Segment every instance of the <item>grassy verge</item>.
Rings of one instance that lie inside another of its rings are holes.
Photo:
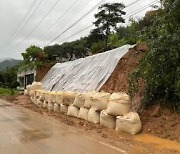
[[[6,88],[4,88],[0,87],[0,96],[16,96],[18,93],[18,91]]]

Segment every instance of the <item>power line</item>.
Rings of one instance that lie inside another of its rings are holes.
[[[64,40],[59,43],[61,43],[76,35],[84,31],[93,26],[93,24],[92,24],[88,26],[79,31],[72,35],[64,39],[62,39]],[[130,6],[135,4],[136,3],[140,1],[141,0],[137,0],[133,2],[127,5],[126,5],[124,9],[130,7]],[[114,0],[114,2],[115,2],[115,1]]]
[[[124,18],[126,19],[142,11],[143,11],[148,8],[152,5],[158,3],[159,1],[160,0],[156,0],[150,3],[135,11],[129,15]]]
[[[157,3],[159,1],[157,0],[156,0],[152,2],[147,5],[146,5],[139,9],[130,14],[130,16],[132,16],[142,11],[143,11],[149,7],[153,4]],[[92,24],[79,31],[68,37],[64,39],[62,39],[64,40],[59,43],[61,43],[76,35],[91,27],[94,25]],[[129,7],[130,6],[132,5],[127,5],[125,8]],[[136,4],[134,2],[130,4]],[[129,17],[128,15],[126,18],[125,16],[125,19]],[[137,2],[140,0],[135,1]]]
[[[30,20],[31,18],[39,7],[40,5],[44,0],[41,0],[36,7],[32,13],[26,21],[24,26],[20,28],[19,32],[20,31],[26,26],[26,25]],[[15,38],[17,35],[10,41],[12,42]],[[10,48],[10,50],[11,50],[11,49]]]
[[[26,14],[23,18],[19,25],[18,26],[17,30],[16,30],[6,42],[0,46],[0,48],[7,44],[10,40],[11,42],[11,38],[12,40],[20,30],[24,22],[29,14],[33,8],[37,1],[38,0],[34,0],[34,1],[31,6],[27,13]]]
[[[62,16],[65,18],[63,18],[56,23],[54,24],[57,24],[53,27],[56,27],[56,28],[51,28],[51,30],[47,33],[48,35],[46,36],[51,36],[49,35],[53,34],[53,30],[55,32],[59,29],[64,26],[65,28],[64,24],[65,25],[69,22],[68,19],[72,19],[74,17],[75,13],[76,15],[79,14],[79,13],[82,9],[83,8],[87,5],[89,5],[87,4],[91,1],[85,1],[85,3],[81,3],[75,7],[73,11],[71,12],[72,13],[66,16]],[[56,26],[58,23],[63,23],[58,27],[57,27]]]
[[[60,20],[63,16],[64,18],[64,14],[60,16],[57,20],[51,27],[49,30],[44,33],[42,33],[44,34],[40,36],[40,39],[47,34],[52,30],[53,30],[53,28],[62,20]],[[80,0],[76,0],[70,7],[68,7],[68,10],[67,8],[65,12],[67,13],[68,11],[68,14],[71,9],[70,8],[71,8]]]
[[[138,2],[139,1],[141,0],[137,0],[131,3],[124,7],[126,8]],[[64,22],[62,26],[61,24],[61,27],[65,24]],[[115,1],[112,2],[115,3]],[[89,27],[89,26],[88,25],[88,27]],[[59,27],[59,29],[60,29],[60,28]]]
[[[48,45],[55,41],[56,40],[66,32],[78,23],[89,14],[97,8],[98,5],[99,7],[99,3],[100,4],[105,0],[101,0],[100,2],[91,9],[85,14],[70,26],[65,30],[62,32],[48,43]]]
[[[26,40],[40,25],[46,18],[53,9],[57,4],[60,0],[56,0],[56,2],[54,4],[45,15],[39,22],[30,32],[30,34],[29,32],[27,36],[26,34],[26,36],[23,40],[13,47],[13,48],[16,47]]]
[[[141,0],[137,0],[131,3],[124,7],[126,8],[130,6],[135,4],[136,3],[140,1]]]
[[[92,24],[88,26],[79,31],[72,35],[64,39],[62,39],[64,40],[59,43],[61,43],[76,35],[88,29],[94,25]]]

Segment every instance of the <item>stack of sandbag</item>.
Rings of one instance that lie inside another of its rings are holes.
[[[89,109],[92,107],[93,101],[93,96],[95,95],[96,91],[92,91],[87,93],[83,96],[85,97],[84,108]]]
[[[82,108],[81,112],[84,111],[83,110],[85,99],[85,94],[81,93],[77,93],[76,92],[75,97],[73,104],[72,104],[68,107],[68,111],[67,115],[75,117],[78,117],[79,113],[80,109]],[[79,116],[80,119],[81,117],[81,116]],[[80,115],[82,114],[80,112]]]
[[[68,106],[63,104],[60,104],[60,113],[63,114],[67,114],[68,110]]]
[[[115,129],[116,123],[116,117],[112,115],[109,115],[106,110],[102,110],[104,111],[101,111],[100,116],[100,125],[102,125],[103,126],[111,129]]]
[[[60,112],[60,105],[56,103],[54,103],[53,110],[55,112]]]
[[[76,93],[74,92],[67,91],[63,93],[62,94],[63,100],[61,106],[60,113],[68,114],[69,116],[73,116],[77,117],[76,110],[77,112],[77,107],[76,107],[72,105],[75,99],[76,95]]]
[[[64,95],[65,92],[64,92],[60,91],[62,92],[57,92],[56,95],[56,103],[60,105],[63,104],[64,98],[65,93]]]
[[[72,104],[68,106],[68,110],[67,114],[68,116],[77,117],[79,112],[79,108],[75,106]]]
[[[95,93],[93,96],[93,100],[92,107],[97,111],[101,111],[107,109],[107,105],[109,101],[109,96],[110,98],[111,94],[106,92],[97,92],[99,93]]]
[[[74,100],[73,105],[78,108],[80,108],[84,107],[85,99],[85,94],[81,93],[77,93]]]
[[[33,90],[42,89],[42,83],[40,82],[33,82],[31,86],[30,85],[30,90]]]
[[[42,83],[40,82],[33,82],[32,85],[28,85],[26,88],[26,89],[29,95],[30,91],[40,89],[42,89]]]
[[[88,121],[93,123],[98,124],[100,123],[100,112],[95,110],[93,107],[89,109],[88,116]]]
[[[63,93],[64,100],[62,104],[65,105],[69,106],[69,105],[73,104],[74,100],[75,100],[76,94],[75,92],[73,92],[67,91]]]
[[[88,120],[88,115],[89,109],[83,107],[81,108],[80,109],[78,114],[78,118],[86,120]]]
[[[45,96],[46,92],[45,90],[39,90],[39,100],[44,101],[45,100]]]
[[[129,133],[133,135],[136,134],[141,131],[142,127],[141,121],[139,116],[138,114],[133,112],[129,112],[129,113],[123,116],[117,116],[116,123],[116,130],[119,131],[125,132]]]
[[[107,106],[107,112],[109,115],[118,116],[128,114],[126,113],[130,112],[131,108],[131,105],[129,95],[128,95],[125,93],[121,93],[117,92],[119,93],[114,93],[110,96],[108,105]]]

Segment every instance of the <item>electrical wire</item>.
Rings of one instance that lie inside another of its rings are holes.
[[[19,23],[17,27],[18,27],[15,31],[6,42],[1,45],[0,48],[4,46],[10,42],[8,41],[10,41],[15,37],[16,37],[17,34],[20,30],[23,25],[24,22],[33,8],[35,5],[37,1],[38,0],[34,0],[34,1],[31,6],[27,13],[26,14],[23,18],[21,22]]]
[[[53,9],[57,4],[60,0],[56,0],[56,2],[54,4],[45,15],[44,17],[43,15],[43,17],[39,22],[30,32],[31,33],[27,33],[29,34],[21,41],[16,45],[12,48],[14,48],[21,44],[23,42],[36,30],[46,18]]]
[[[65,30],[58,35],[48,43],[48,45],[55,41],[56,40],[66,32],[78,23],[93,11],[98,7],[96,6],[98,6],[105,0],[102,0],[91,9],[80,18]]]
[[[56,28],[51,29],[51,31],[46,34],[46,38],[48,38],[48,36],[53,35],[53,36],[57,33],[58,29],[60,30],[63,28],[61,27],[66,27],[65,24],[66,26],[69,22],[69,18],[70,20],[74,17],[75,13],[76,15],[80,13],[82,10],[82,8],[86,7],[86,5],[88,5],[90,1],[85,1],[85,3],[80,3],[82,4],[78,5],[73,9],[76,10],[69,13],[72,13],[68,15],[63,18],[61,19],[63,20],[58,21],[57,25],[59,23],[63,23],[59,26],[55,26]],[[52,33],[56,32],[55,33],[55,34]]]
[[[20,28],[20,31],[25,27],[30,20],[31,18],[39,7],[44,0],[41,0],[36,7],[32,13],[26,21],[24,26]],[[13,42],[15,38],[15,37],[10,41]],[[16,36],[17,36],[17,35],[16,34]],[[9,47],[9,46],[8,45],[8,47]],[[11,50],[11,49],[10,48],[10,50]]]
[[[142,11],[143,11],[148,8],[152,5],[155,4],[159,2],[159,0],[156,0],[150,3],[135,11],[129,15],[128,15],[124,18],[126,19]]]

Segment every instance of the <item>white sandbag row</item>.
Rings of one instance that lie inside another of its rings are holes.
[[[124,93],[115,93],[111,94],[104,92],[98,92],[78,93],[66,91],[55,92],[40,90],[34,90],[30,92],[32,101],[39,107],[42,107],[47,109],[50,111],[58,112],[62,114],[65,114],[69,116],[75,117],[86,120],[93,123],[102,125],[102,126],[119,131],[126,132],[132,134],[136,134],[140,131],[142,127],[140,119],[137,113],[131,112],[131,106],[130,99],[128,95]]]

